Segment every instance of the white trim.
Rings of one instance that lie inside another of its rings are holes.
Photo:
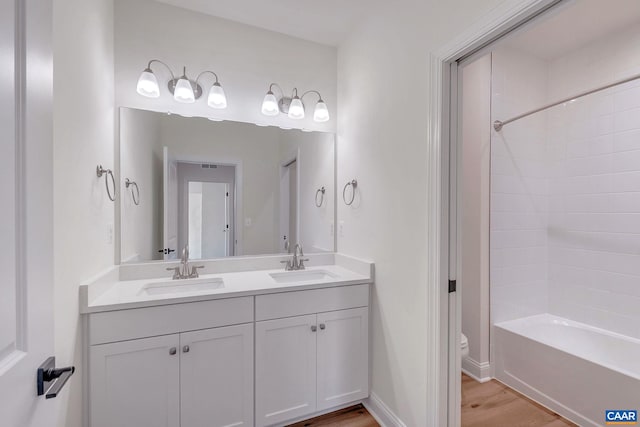
[[[491,372],[491,366],[489,362],[483,362],[481,363],[469,357],[467,357],[462,359],[462,372],[474,379],[476,381],[482,383],[488,382],[492,379]]]
[[[513,0],[504,2],[483,16],[459,36],[429,56],[429,104],[427,119],[428,135],[427,146],[428,150],[427,167],[429,172],[427,186],[427,239],[428,243],[427,264],[428,277],[427,296],[427,313],[426,338],[428,343],[435,343],[435,350],[426,362],[427,380],[426,401],[427,425],[434,426],[447,425],[449,403],[445,402],[448,394],[449,380],[447,373],[449,361],[455,360],[456,354],[450,355],[448,347],[448,295],[446,291],[448,278],[448,260],[446,256],[442,258],[441,253],[448,254],[448,241],[441,236],[448,236],[448,203],[443,202],[444,185],[448,185],[448,152],[444,150],[449,144],[448,126],[449,120],[448,103],[449,85],[448,66],[453,62],[482,47],[513,29],[541,11],[558,2],[557,0]],[[451,425],[455,426],[455,420]]]
[[[402,421],[376,394],[372,392],[369,398],[365,399],[362,403],[375,420],[383,427],[408,427]]]

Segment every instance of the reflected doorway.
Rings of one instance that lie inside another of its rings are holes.
[[[224,165],[204,163],[194,163],[177,161],[178,187],[178,247],[181,248],[188,244],[191,259],[207,259],[234,256],[235,240],[234,226],[235,210],[235,181],[236,167],[232,165]]]

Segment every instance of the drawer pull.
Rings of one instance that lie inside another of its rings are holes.
[[[314,332],[318,331],[317,330],[317,326],[316,325],[312,325],[311,327],[311,331]]]
[[[172,355],[176,355],[177,351],[177,348],[175,347],[173,347],[169,349],[169,354]]]
[[[188,353],[190,351],[190,347],[188,345],[184,345],[186,346],[183,346],[183,353]]]
[[[321,323],[319,326],[321,330],[325,330],[326,326],[324,323]]]

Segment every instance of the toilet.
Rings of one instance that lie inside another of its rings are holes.
[[[461,348],[461,358],[463,358],[463,359],[469,355],[469,348],[468,341],[467,337],[463,334],[461,334],[461,344],[460,342]]]

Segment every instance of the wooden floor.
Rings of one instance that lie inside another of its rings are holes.
[[[289,427],[318,427],[322,426],[345,427],[380,427],[373,417],[368,412],[363,405],[359,404],[339,411],[334,412],[315,418],[290,425]]]
[[[543,407],[497,381],[493,380],[482,384],[463,374],[462,379],[462,418],[461,423],[462,427],[558,427],[574,426],[576,425],[562,418],[557,414]]]
[[[479,383],[463,373],[462,378],[462,427],[567,427],[576,425],[562,418],[557,414],[543,407],[499,382],[494,380],[484,383]],[[379,427],[379,425],[363,406],[359,404],[348,408],[294,424],[288,427]]]

